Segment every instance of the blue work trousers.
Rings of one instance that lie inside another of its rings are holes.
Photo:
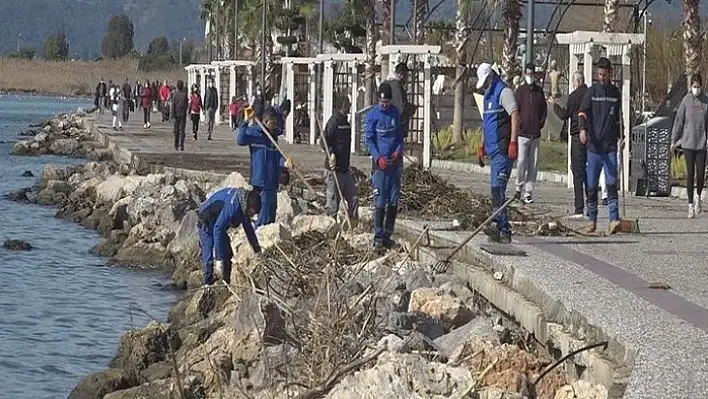
[[[605,174],[605,183],[607,188],[609,216],[610,221],[619,221],[618,197],[617,174],[618,161],[616,152],[602,153],[596,153],[589,151],[587,153],[586,178],[588,218],[593,222],[597,222],[598,206],[598,187],[600,175],[603,169]]]
[[[376,168],[373,173],[372,182],[374,189],[374,196],[375,206],[377,210],[381,215],[374,218],[374,238],[377,240],[388,240],[393,232],[395,216],[396,211],[400,197],[402,168],[399,164],[398,166],[391,166],[384,170]]]
[[[214,259],[214,235],[213,226],[203,226],[199,228],[199,241],[200,249],[203,265],[203,283],[206,285],[210,285],[214,283],[213,267]],[[222,278],[225,282],[230,283],[230,279],[232,266],[231,264],[232,252],[229,236],[224,232],[223,242],[226,248],[221,248],[219,252],[226,254],[223,260]]]
[[[499,152],[491,157],[491,184],[492,206],[493,212],[500,208],[506,201],[506,193],[507,185],[510,175],[513,163],[506,154]],[[500,236],[507,236],[511,235],[511,230],[509,222],[507,209],[505,209],[496,216],[495,220]]]
[[[277,213],[277,193],[276,189],[264,189],[260,187],[255,187],[253,188],[259,191],[261,200],[261,206],[257,216],[256,227],[267,225],[275,222]]]

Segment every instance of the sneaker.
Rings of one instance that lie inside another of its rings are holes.
[[[375,239],[373,242],[373,249],[376,250],[384,250],[385,248],[383,241]]]
[[[700,196],[696,196],[696,200],[694,202],[694,210],[696,215],[700,215],[702,212],[702,201]]]
[[[607,206],[608,204],[608,198],[602,198],[601,203],[599,203],[603,206]]]
[[[184,151],[184,147],[182,145],[180,148],[180,151]]]
[[[530,204],[534,203],[534,200],[531,194],[526,194],[524,197],[524,203],[526,204]]]
[[[147,129],[147,124],[144,124],[143,127],[145,129]]]
[[[694,205],[692,204],[688,204],[688,218],[691,219],[695,218],[695,212]]]
[[[212,139],[211,134],[210,134],[207,139],[208,141],[212,141]]]
[[[151,124],[149,121],[147,124],[147,125],[148,130],[151,126]]]
[[[576,210],[573,214],[569,216],[569,218],[574,219],[581,219],[585,217],[586,216],[583,210]]]
[[[197,140],[198,139],[197,134],[194,134],[193,137],[194,140]]]

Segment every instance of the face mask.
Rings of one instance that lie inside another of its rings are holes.
[[[698,96],[701,92],[701,88],[696,87],[692,87],[691,90],[694,96]]]
[[[534,83],[534,78],[532,76],[528,75],[524,76],[524,77],[526,84],[530,85]]]

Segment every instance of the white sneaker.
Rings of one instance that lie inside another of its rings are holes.
[[[694,210],[696,215],[700,215],[702,212],[702,201],[700,196],[696,196],[696,198],[694,202]]]
[[[524,197],[524,201],[526,204],[530,204],[534,203],[534,200],[531,194],[530,193],[526,193]]]
[[[144,124],[143,127],[145,129],[147,129],[147,124]]]
[[[690,219],[695,218],[695,214],[694,205],[692,204],[688,204],[688,218]]]

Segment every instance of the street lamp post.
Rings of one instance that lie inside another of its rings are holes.
[[[642,116],[646,110],[646,72],[647,54],[648,44],[647,46],[648,30],[648,25],[652,22],[649,20],[650,14],[644,9],[643,16],[643,33],[644,37],[643,50],[644,54],[642,66]]]

